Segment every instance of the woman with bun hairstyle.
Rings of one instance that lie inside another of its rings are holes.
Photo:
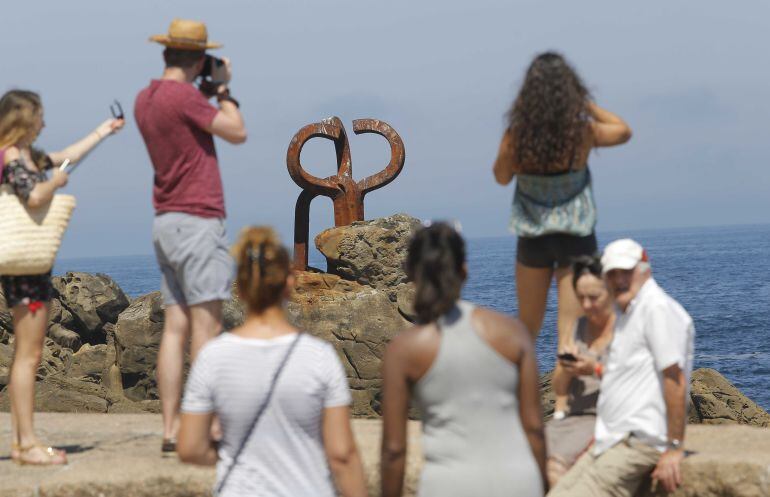
[[[542,496],[547,486],[545,479],[545,447],[535,350],[528,330],[517,320],[459,299],[466,278],[465,249],[463,238],[448,224],[438,223],[418,231],[410,243],[406,263],[406,271],[415,288],[414,307],[418,324],[398,335],[387,347],[384,359],[382,469],[382,497],[402,496],[407,446],[406,439],[408,409],[412,395],[422,414],[424,464],[418,494],[422,497],[466,497],[470,495],[531,497]]]
[[[8,188],[26,206],[33,209],[43,207],[51,201],[56,191],[68,183],[68,174],[58,169],[66,159],[75,164],[108,136],[120,130],[124,124],[123,119],[108,119],[79,141],[58,152],[46,153],[32,146],[45,125],[41,99],[37,93],[23,90],[12,90],[4,94],[0,100],[0,185]],[[12,276],[0,274],[0,281],[5,300],[12,313],[14,336],[14,354],[7,391],[10,397],[12,429],[11,459],[17,464],[46,465],[65,464],[67,460],[64,451],[54,449],[41,442],[34,433],[33,418],[36,372],[40,363],[47,326],[49,303],[52,297],[51,272],[44,274]],[[46,174],[49,169],[53,171],[50,178]]]
[[[493,169],[496,182],[506,185],[517,178],[510,227],[517,236],[516,279],[519,316],[535,338],[540,332],[551,282],[555,278],[558,294],[558,321],[559,351],[563,348],[581,309],[572,290],[570,264],[572,257],[596,254],[597,245],[594,229],[597,217],[587,159],[593,149],[623,144],[631,138],[631,129],[621,118],[595,104],[588,90],[577,73],[559,53],[546,52],[535,57],[528,69],[518,95],[508,113],[508,126],[504,133]]]
[[[351,398],[344,369],[332,345],[297,329],[287,321],[283,305],[293,286],[289,254],[271,228],[251,227],[243,230],[231,252],[238,265],[236,282],[238,295],[248,310],[243,325],[208,342],[200,351],[191,369],[183,400],[177,451],[182,462],[203,465],[217,465],[216,495],[221,497],[250,496],[367,496],[362,465],[351,430],[349,406]],[[221,424],[222,438],[218,444],[210,436],[215,415]]]

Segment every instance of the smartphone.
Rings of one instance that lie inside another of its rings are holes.
[[[578,358],[574,355],[570,353],[564,353],[562,354],[558,354],[557,357],[558,359],[571,362],[577,362]]]
[[[61,165],[60,170],[70,175],[75,168],[77,164],[71,164],[71,162],[69,159],[65,159]]]

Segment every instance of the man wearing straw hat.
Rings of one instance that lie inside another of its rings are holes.
[[[225,211],[223,190],[213,135],[238,145],[246,140],[246,131],[237,101],[230,94],[228,86],[231,76],[231,65],[228,59],[216,59],[206,54],[207,49],[221,48],[221,44],[209,42],[205,24],[192,20],[173,19],[167,34],[154,36],[149,39],[166,47],[163,53],[165,69],[160,79],[154,79],[135,99],[135,118],[146,145],[154,170],[153,202],[156,214],[153,225],[153,241],[162,276],[161,289],[165,307],[165,321],[157,362],[157,379],[163,415],[162,455],[173,455],[178,427],[179,410],[183,381],[184,352],[189,341],[191,360],[195,358],[202,345],[222,330],[222,301],[229,298],[233,274],[233,263],[228,253],[224,225]],[[211,97],[216,97],[218,108],[208,103]],[[193,85],[200,76],[200,90]]]

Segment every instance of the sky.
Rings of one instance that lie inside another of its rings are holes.
[[[337,114],[349,131],[354,177],[359,179],[382,170],[390,158],[386,141],[377,135],[352,135],[352,119],[375,118],[386,121],[402,136],[406,151],[405,169],[393,183],[366,196],[367,219],[403,212],[422,218],[459,220],[467,237],[506,236],[513,186],[496,185],[490,172],[504,126],[504,116],[534,55],[546,50],[560,50],[580,73],[598,104],[624,117],[635,133],[629,144],[593,153],[589,160],[599,212],[598,230],[612,231],[770,222],[770,141],[767,134],[770,111],[770,4],[765,0],[734,2],[699,0],[633,2],[515,1],[262,1],[134,0],[129,2],[70,0],[63,2],[29,1],[4,4],[1,39],[6,50],[0,74],[0,92],[19,87],[41,93],[47,125],[37,144],[49,151],[61,149],[89,132],[109,114],[109,104],[117,97],[130,115],[124,131],[106,140],[74,173],[66,192],[76,195],[79,203],[59,255],[68,258],[152,253],[152,167],[131,113],[136,94],[162,72],[162,46],[147,42],[149,35],[165,33],[172,17],[206,21],[210,38],[226,45],[215,53],[233,59],[232,94],[240,101],[249,134],[247,143],[236,146],[217,140],[231,239],[247,224],[273,224],[291,244],[294,204],[300,191],[287,174],[285,155],[292,136],[303,126]],[[317,138],[306,145],[302,160],[310,172],[322,178],[335,172],[333,143]],[[311,208],[311,237],[334,224],[330,199],[318,196]]]

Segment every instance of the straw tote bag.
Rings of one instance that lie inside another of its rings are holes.
[[[0,183],[0,275],[34,275],[47,273],[51,270],[63,236],[76,203],[74,196],[61,194],[55,195],[49,204],[33,209],[25,206],[15,194],[10,185]],[[2,154],[0,154],[0,173],[3,165]]]

